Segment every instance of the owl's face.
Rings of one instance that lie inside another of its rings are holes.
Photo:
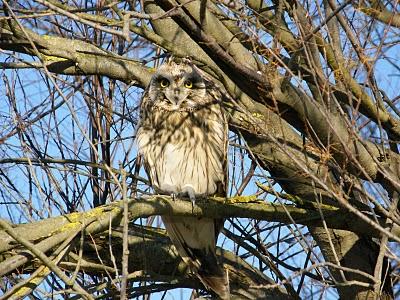
[[[178,62],[173,60],[169,60],[162,65],[161,65],[153,77],[149,86],[148,94],[153,106],[159,109],[172,112],[187,111],[192,111],[202,104],[206,91],[206,84],[202,77],[189,61],[185,60]]]

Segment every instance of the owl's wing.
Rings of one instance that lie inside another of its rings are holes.
[[[151,120],[149,116],[151,107],[150,108],[150,104],[149,91],[147,87],[144,91],[140,105],[139,119],[138,122],[136,130],[136,139],[141,135],[142,131],[146,131],[150,128],[152,127]],[[149,164],[145,158],[144,160],[143,154],[140,154],[142,158],[142,162],[146,173],[150,183],[150,186],[154,186],[153,183],[158,181],[158,179],[153,177],[157,176],[155,172],[152,172],[152,168]]]
[[[197,70],[202,74],[205,79],[207,87],[208,94],[207,96],[212,98],[210,102],[216,101],[220,107],[222,114],[222,120],[224,128],[223,130],[224,134],[223,141],[223,146],[222,144],[224,154],[223,158],[221,162],[224,172],[224,176],[222,182],[217,182],[217,190],[214,196],[223,197],[227,197],[228,183],[228,144],[229,140],[228,131],[228,119],[226,114],[224,111],[223,102],[226,97],[224,95],[225,93],[221,91],[221,88],[216,85],[212,80],[208,74],[203,72],[196,67]]]
[[[226,114],[224,112],[223,116],[224,128],[224,141],[223,145],[224,149],[223,148],[224,153],[223,162],[222,161],[225,176],[224,177],[223,187],[221,188],[221,192],[218,193],[218,196],[225,197],[227,196],[228,186],[228,170],[228,149],[229,141],[228,126],[228,122]],[[223,104],[221,101],[220,106],[221,104],[221,110],[223,110]]]
[[[228,144],[229,140],[228,131],[228,119],[226,113],[222,113],[222,115],[224,126],[224,136],[223,149],[224,155],[222,163],[225,175],[223,181],[217,183],[217,191],[215,195],[221,197],[227,197],[228,185]],[[222,111],[225,112],[223,105],[224,101],[228,99],[227,94],[222,87],[216,85],[215,81],[213,80],[212,76],[205,72],[195,65],[192,67],[201,75],[204,80],[206,84],[208,93],[208,97],[210,97],[214,100],[217,101],[220,106]]]

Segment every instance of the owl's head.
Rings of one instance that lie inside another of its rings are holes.
[[[206,90],[206,84],[199,71],[191,62],[189,59],[180,59],[172,57],[170,58],[160,66],[152,78],[148,90],[148,95],[153,105],[159,109],[172,112],[187,111],[192,111],[202,104],[205,98]]]

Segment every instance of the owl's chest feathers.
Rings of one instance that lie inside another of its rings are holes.
[[[197,194],[209,194],[214,193],[218,182],[223,182],[225,174],[221,163],[224,159],[225,147],[225,129],[222,114],[201,114],[189,113],[183,114],[163,112],[159,115],[150,115],[139,129],[137,138],[139,149],[143,155],[149,169],[152,182],[157,190],[180,192],[187,186],[191,186]]]

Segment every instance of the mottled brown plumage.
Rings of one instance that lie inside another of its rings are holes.
[[[157,70],[144,94],[141,106],[141,116],[136,138],[140,153],[143,155],[146,169],[156,193],[173,194],[177,196],[187,196],[193,201],[201,196],[213,195],[226,196],[227,166],[227,123],[222,108],[219,94],[210,81],[205,80],[200,70],[187,59],[179,60],[170,58]],[[184,261],[197,276],[208,290],[223,299],[229,299],[229,286],[226,274],[218,263],[215,253],[215,245],[222,221],[208,218],[164,216],[162,218],[169,236]]]

